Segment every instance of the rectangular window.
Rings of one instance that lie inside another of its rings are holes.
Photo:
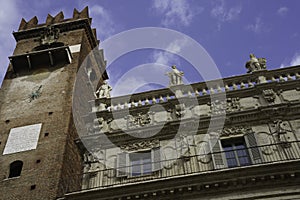
[[[151,153],[151,152],[152,151],[146,151],[148,152],[132,153],[129,155],[130,165],[130,172],[131,176],[138,176],[150,174],[152,173]]]
[[[117,177],[130,177],[146,175],[151,174],[154,172],[159,171],[161,168],[161,157],[160,148],[152,148],[154,149],[138,152],[133,152],[129,153],[125,152],[118,154],[117,159]]]
[[[237,138],[239,139],[235,139],[223,140],[221,141],[222,145],[225,155],[227,162],[228,167],[233,167],[250,165],[250,159],[248,151],[246,147],[245,142],[243,138]]]

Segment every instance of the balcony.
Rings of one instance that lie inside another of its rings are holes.
[[[72,55],[68,46],[60,46],[58,47],[57,47],[30,52],[18,55],[10,56],[9,58],[14,72],[17,73],[27,72],[38,68],[48,66],[46,67],[54,66],[58,64],[67,64],[71,63],[72,59]]]
[[[106,189],[121,186],[128,186],[134,184],[146,183],[176,179],[184,177],[186,178],[198,176],[220,174],[224,178],[223,174],[227,174],[233,172],[241,175],[243,171],[248,171],[252,168],[255,168],[254,174],[259,175],[259,171],[258,168],[264,168],[265,170],[269,170],[283,164],[285,169],[293,169],[288,167],[289,164],[299,166],[300,152],[300,144],[299,140],[294,142],[286,142],[275,144],[266,145],[234,150],[217,152],[204,154],[183,156],[177,159],[162,159],[156,162],[145,162],[142,164],[137,164],[125,166],[117,168],[111,168],[100,170],[90,171],[81,175],[82,183],[82,190],[101,189]],[[250,156],[251,152],[256,152],[261,154],[262,158],[259,162],[253,160]],[[222,156],[224,160],[223,165],[217,164],[214,158]],[[248,176],[252,173],[244,173]],[[288,170],[280,172],[284,173],[289,171]],[[120,172],[122,172],[123,176],[120,176]],[[203,181],[207,181],[209,179],[203,179]],[[267,174],[263,173],[264,177]]]

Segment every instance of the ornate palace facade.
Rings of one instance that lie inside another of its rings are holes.
[[[18,31],[13,33],[17,44],[0,91],[0,162],[0,190],[2,199],[63,199],[68,200],[93,199],[97,200],[164,199],[300,199],[300,66],[294,66],[272,70],[267,70],[266,59],[255,57],[252,53],[246,65],[248,73],[220,80],[214,80],[186,85],[182,83],[183,73],[174,66],[169,75],[171,85],[167,88],[111,98],[109,93],[112,88],[105,81],[108,77],[105,71],[106,63],[101,50],[92,54],[96,59],[85,59],[99,43],[95,30],[91,28],[91,19],[86,8],[79,13],[75,8],[72,19],[64,19],[63,12],[55,16],[48,15],[46,22],[39,25],[36,17],[27,22],[22,20]],[[85,61],[87,66],[83,77],[76,76]],[[73,89],[79,82],[82,86],[80,91]],[[76,123],[81,124],[82,130],[75,128]],[[93,91],[87,95],[80,95],[87,90]],[[76,95],[81,96],[77,101],[71,98]],[[74,118],[78,111],[80,119]],[[77,106],[78,110],[72,110],[72,106]]]

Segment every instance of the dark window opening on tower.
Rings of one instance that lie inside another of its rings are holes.
[[[23,162],[21,161],[15,161],[11,163],[10,166],[9,178],[17,177],[21,175],[22,168],[23,166]]]

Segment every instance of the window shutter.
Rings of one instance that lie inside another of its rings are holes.
[[[253,164],[257,164],[262,162],[262,156],[258,146],[256,137],[254,132],[250,132],[252,133],[249,133],[244,136],[247,146],[249,150],[248,150]]]
[[[123,152],[123,153],[118,154],[117,157],[117,177],[122,177],[127,176],[128,172],[128,161],[127,163],[128,154]]]
[[[227,166],[225,162],[224,163],[225,159],[224,152],[222,152],[222,149],[221,142],[218,138],[217,141],[213,139],[214,140],[210,140],[209,143],[211,151],[212,159],[214,166],[215,169],[219,169],[226,168]]]
[[[152,163],[152,171],[156,171],[161,170],[161,155],[160,148],[155,148],[151,150],[151,155],[152,159],[151,157]]]

